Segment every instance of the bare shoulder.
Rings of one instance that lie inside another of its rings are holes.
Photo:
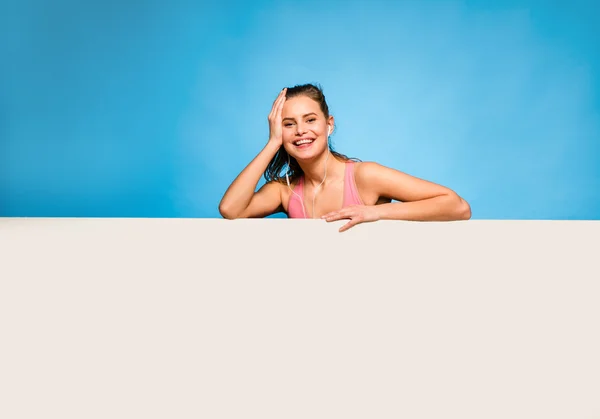
[[[420,178],[390,167],[371,161],[357,163],[355,170],[355,179],[357,187],[365,191],[369,194],[380,197],[385,197],[404,202],[420,200],[447,194],[454,194],[454,191],[442,185]]]
[[[362,180],[368,180],[372,178],[376,178],[382,175],[385,170],[390,170],[390,169],[376,162],[370,161],[366,161],[362,162],[355,162],[355,177],[357,181]]]
[[[356,162],[355,165],[354,176],[357,187],[361,187],[371,189],[379,183],[389,181],[392,172],[401,173],[401,172],[372,161]]]
[[[354,177],[356,186],[363,202],[370,204],[380,203],[383,196],[380,189],[377,185],[385,179],[385,170],[386,168],[378,163],[370,161],[363,161],[354,163]]]

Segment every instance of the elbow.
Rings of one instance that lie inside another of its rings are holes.
[[[471,217],[471,210],[470,206],[468,202],[455,193],[451,193],[446,196],[446,220],[452,221],[456,221],[469,220]]]
[[[219,212],[221,216],[225,219],[233,220],[234,219],[238,218],[236,214],[231,211],[232,210],[222,203],[219,206]]]
[[[459,202],[457,206],[457,219],[460,220],[468,220],[470,219],[472,214],[471,212],[471,208],[468,202],[465,200],[459,197]]]

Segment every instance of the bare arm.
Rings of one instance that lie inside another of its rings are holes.
[[[258,192],[254,192],[261,176],[270,161],[279,149],[279,145],[273,142],[269,142],[263,149],[241,173],[236,178],[226,191],[219,205],[219,212],[226,219],[264,217],[279,211],[281,206],[281,192],[278,184],[272,182],[265,184]]]
[[[328,222],[344,219],[351,219],[348,223],[342,226],[339,231],[345,231],[359,223],[383,220],[436,221],[468,220],[471,216],[470,205],[451,189],[372,162],[365,162],[360,164],[355,173],[357,184],[361,184],[377,197],[384,197],[402,202],[389,203],[378,205],[368,205],[347,207],[322,216]]]
[[[282,121],[281,112],[286,98],[285,89],[280,92],[274,103],[268,118],[270,127],[270,134],[268,143],[244,170],[239,174],[226,191],[219,205],[219,212],[226,219],[243,218],[264,217],[281,210],[282,202],[280,185],[271,181],[265,185],[257,192],[254,192],[262,174],[266,169],[271,159],[275,156],[282,144]]]
[[[377,206],[378,219],[392,219],[422,221],[440,221],[465,220],[471,218],[471,212],[469,204],[451,189],[435,183],[412,176],[394,169],[371,162],[364,162],[360,168],[360,176],[378,195],[401,201],[401,203],[390,203]]]

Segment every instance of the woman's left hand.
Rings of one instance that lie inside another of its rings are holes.
[[[341,227],[339,231],[342,232],[360,223],[371,222],[379,220],[379,215],[375,206],[359,205],[347,207],[337,211],[331,212],[320,217],[328,222],[344,219],[350,219],[350,221]]]

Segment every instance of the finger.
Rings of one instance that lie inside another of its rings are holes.
[[[321,217],[321,218],[326,220],[329,221],[333,218],[338,216],[340,215],[340,211],[335,211],[326,214]]]
[[[287,89],[285,88],[283,88],[279,93],[276,98],[275,101],[276,102],[280,101],[283,96],[285,93]]]
[[[285,88],[281,90],[275,102],[276,105],[278,106],[281,102],[285,100],[286,89]]]
[[[280,93],[273,103],[271,111],[269,115],[271,118],[275,115],[279,106],[281,99],[281,93]]]
[[[327,222],[335,221],[338,220],[343,219],[352,218],[352,212],[348,211],[341,210],[329,215],[325,218]]]
[[[282,97],[281,95],[280,101],[278,105],[276,113],[278,117],[280,117],[282,112],[282,110],[286,100],[286,93],[287,89],[284,89],[282,92]]]
[[[342,209],[325,214],[321,217],[321,218],[325,219],[339,215],[343,215],[342,219],[343,218],[352,218],[352,217],[360,215],[362,206],[358,206],[354,205],[352,206],[346,207]]]
[[[343,232],[346,231],[360,222],[358,221],[354,219],[353,219],[347,223],[339,229],[339,232]]]
[[[276,115],[277,111],[281,106],[285,93],[287,89],[283,88],[278,95],[273,104],[270,114],[269,113],[269,118],[271,118]]]
[[[351,214],[356,212],[354,207],[346,207],[339,210],[333,211],[323,216],[324,218],[340,214],[347,214],[345,215]]]

